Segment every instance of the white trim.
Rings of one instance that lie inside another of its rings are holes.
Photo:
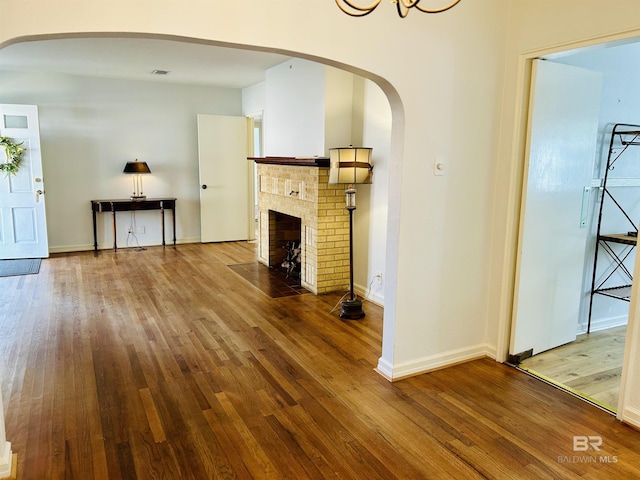
[[[495,359],[496,355],[496,349],[494,345],[486,344],[480,344],[472,347],[459,349],[432,355],[413,361],[393,366],[380,357],[376,371],[388,380],[393,381],[408,377],[426,373],[446,367],[480,358],[487,357]]]
[[[4,450],[4,454],[0,460],[0,478],[7,478],[11,476],[12,470],[12,457],[11,444],[10,442],[6,442]]]
[[[49,254],[62,253],[71,253],[76,252],[89,251],[94,249],[93,245],[68,245],[64,246],[49,246]],[[99,246],[100,249],[104,247]],[[111,245],[111,249],[114,247]]]
[[[567,55],[584,52],[588,49],[596,48],[604,44],[608,44],[623,45],[631,42],[635,42],[640,33],[640,29],[634,27],[613,33],[606,33],[564,43],[557,44],[553,46],[537,48],[523,52],[522,55],[530,58],[541,57],[547,59],[560,58]]]
[[[375,370],[381,375],[389,381],[393,381],[393,366],[383,358],[379,357],[377,368]]]
[[[12,459],[13,457],[11,449],[11,442],[6,442],[4,447],[4,455],[0,459],[0,478],[10,478],[12,473]],[[0,449],[1,452],[3,449]]]
[[[498,319],[497,360],[503,362],[507,360],[511,343],[513,319],[516,299],[515,293],[518,263],[518,234],[521,217],[520,203],[523,196],[524,179],[522,177],[525,167],[527,132],[527,123],[529,115],[529,100],[531,85],[531,75],[533,56],[520,55],[517,67],[513,125],[513,137],[508,158],[518,160],[512,163],[509,170],[508,199],[506,210],[505,243],[503,248],[502,265],[500,273],[500,294],[498,308]],[[494,202],[494,209],[497,208]]]
[[[640,428],[640,410],[630,407],[623,409],[621,416],[617,417],[622,421],[636,428]]]
[[[591,333],[621,326],[627,325],[628,321],[628,315],[620,315],[618,316],[610,317],[592,320],[590,329]],[[587,327],[587,323],[583,323],[578,325],[579,328],[578,335],[586,333]]]
[[[49,247],[49,253],[68,253],[88,251],[93,251],[94,247],[93,244],[83,244],[81,245],[69,245]],[[201,243],[200,237],[193,237],[189,238],[176,239],[176,244],[184,244]],[[113,250],[113,243],[98,244],[98,250]],[[128,248],[135,248],[138,246],[127,246],[118,244],[118,250],[124,250]],[[161,244],[140,244],[141,247],[148,247],[161,246]],[[168,247],[173,246],[173,240],[166,240],[166,246]]]
[[[379,288],[376,290],[374,290],[367,295],[367,293],[369,290],[360,285],[354,284],[354,292],[358,295],[370,302],[375,304],[381,307],[384,307],[384,288]]]

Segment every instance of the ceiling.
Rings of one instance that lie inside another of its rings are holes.
[[[50,72],[107,78],[203,85],[231,88],[241,88],[263,82],[266,70],[291,58],[283,55],[161,39],[129,38],[73,38],[24,42],[10,45],[0,50],[0,70],[8,70],[32,72]],[[169,71],[168,75],[152,75],[153,70]]]

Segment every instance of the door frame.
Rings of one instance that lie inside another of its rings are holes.
[[[246,115],[248,122],[248,142],[247,151],[250,156],[254,157],[259,156],[264,156],[263,150],[264,148],[264,113],[262,110],[257,112]],[[248,214],[249,230],[249,241],[256,241],[256,221],[255,214],[257,199],[256,187],[258,183],[257,174],[257,164],[253,161],[253,166],[250,170],[248,181],[249,183],[249,210]],[[260,128],[260,134],[258,152],[256,152],[256,147],[254,137],[254,129],[257,122],[259,118]]]
[[[529,102],[532,85],[531,78],[534,59],[544,56],[588,48],[600,48],[610,43],[640,41],[640,28],[629,31],[557,45],[551,48],[544,48],[520,53],[517,60],[517,78],[514,104],[513,109],[514,121],[509,153],[506,157],[517,160],[508,165],[508,193],[505,222],[503,255],[501,259],[500,286],[498,305],[498,331],[496,347],[496,361],[506,362],[508,358],[511,334],[514,320],[513,309],[516,294],[517,254],[519,243],[519,228],[522,213],[520,207],[526,194],[524,170],[526,165],[527,131],[529,112],[532,107]],[[634,282],[632,288],[621,380],[619,402],[617,409],[616,418],[621,421],[627,421],[636,426],[640,425],[640,411],[625,407],[630,404],[633,376],[633,361],[640,357],[640,282]],[[640,279],[640,255],[636,255],[633,275]]]

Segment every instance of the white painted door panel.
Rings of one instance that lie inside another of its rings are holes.
[[[516,354],[532,349],[535,354],[575,340],[579,317],[585,251],[588,229],[581,225],[581,212],[584,187],[590,186],[597,139],[602,80],[599,73],[561,64],[538,60],[534,63],[528,138],[528,160],[523,198],[523,219],[521,223],[518,270],[514,311],[514,322],[510,352]]]
[[[13,105],[1,104],[0,109],[0,136],[8,137],[17,143],[23,142],[25,149],[20,168],[16,175],[0,175],[0,259],[23,258],[44,258],[49,256],[46,226],[46,219],[44,189],[37,105]],[[5,161],[5,151],[1,148],[0,161]]]
[[[249,239],[249,179],[253,162],[247,161],[247,121],[245,117],[235,117],[198,114],[198,136],[200,183],[201,239],[202,243],[244,240]]]

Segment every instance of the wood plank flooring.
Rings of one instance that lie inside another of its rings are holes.
[[[615,417],[508,366],[484,359],[389,384],[373,370],[381,351],[382,309],[366,302],[367,317],[358,321],[342,321],[332,310],[340,295],[315,296],[308,294],[271,298],[228,267],[255,259],[254,246],[244,242],[113,251],[58,255],[44,261],[38,275],[0,278],[0,354],[7,434],[17,458],[20,479],[326,479],[640,479],[640,432],[616,421]],[[575,452],[572,443],[574,435],[602,436],[601,451]]]
[[[575,392],[588,398],[612,411],[616,411],[618,403],[625,342],[626,326],[621,326],[578,336],[575,341],[531,357],[522,362],[521,367],[535,374],[539,374]]]

